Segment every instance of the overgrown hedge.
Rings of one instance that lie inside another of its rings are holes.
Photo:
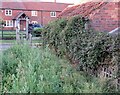
[[[92,69],[94,73],[97,68],[98,70],[99,65],[105,61],[107,59],[112,60],[110,59],[115,59],[113,63],[114,65],[115,60],[118,61],[118,58],[116,57],[120,56],[120,55],[115,55],[119,53],[117,52],[120,52],[118,47],[116,47],[116,44],[118,44],[120,40],[119,41],[118,37],[112,37],[107,33],[90,30],[85,30],[85,21],[83,17],[79,16],[75,16],[68,19],[59,19],[54,21],[50,23],[45,27],[43,31],[44,45],[48,44],[52,50],[53,48],[58,56],[64,55],[69,59],[70,59],[72,63],[76,63],[80,66],[79,67],[78,69],[82,70],[86,70],[88,68]]]

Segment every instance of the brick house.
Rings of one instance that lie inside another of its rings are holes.
[[[28,16],[30,24],[31,23],[38,23],[44,26],[45,25],[50,21],[55,19],[61,11],[67,7],[68,5],[72,5],[70,4],[63,3],[51,2],[4,2],[3,0],[2,5],[1,7],[0,5],[0,15],[5,22],[5,25],[4,30],[12,30],[14,29],[15,31],[15,24],[16,26],[15,20],[16,18],[20,18],[26,16]],[[25,21],[23,18],[20,22],[20,30],[25,30]]]
[[[120,27],[120,2],[87,2],[85,3],[81,3],[81,4],[70,7],[65,8],[58,16],[58,18],[69,17],[77,15],[80,15],[89,19],[89,21],[90,21],[88,25],[90,26],[88,27],[94,29],[98,31],[108,32],[113,30],[119,27]]]

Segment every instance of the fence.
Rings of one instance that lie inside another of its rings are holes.
[[[98,77],[100,77],[102,79],[106,79],[110,81],[111,85],[115,85],[114,86],[116,90],[116,91],[120,90],[120,78],[116,76],[118,71],[118,66],[114,66],[106,65],[105,66],[101,66],[101,70],[99,72]]]
[[[7,40],[11,40],[16,39],[16,31],[3,31],[3,34],[2,31],[0,31],[0,39]],[[23,35],[25,38],[25,32],[24,31],[20,31],[20,35]]]

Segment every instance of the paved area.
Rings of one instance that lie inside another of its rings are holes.
[[[5,43],[0,43],[0,52],[6,50],[14,45],[15,44]],[[32,46],[34,48],[41,46],[43,44],[37,43],[33,43]]]
[[[6,50],[7,49],[11,47],[12,46],[14,45],[12,44],[6,43],[2,44],[4,43],[0,43],[0,51]]]

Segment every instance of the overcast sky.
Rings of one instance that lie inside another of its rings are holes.
[[[15,2],[17,1],[18,2],[24,1],[22,2],[28,2],[33,1],[38,2],[42,1],[47,2],[54,2],[54,0],[0,0],[0,1],[4,1],[7,2],[5,1],[10,2],[16,1]],[[56,0],[56,2],[65,3],[72,3],[76,4],[80,2],[82,0]]]
[[[56,2],[69,3],[75,3],[75,4],[80,2],[82,0],[56,0]],[[43,1],[49,1],[47,2],[51,1],[54,2],[54,0],[40,0]]]
[[[88,3],[88,1],[92,1],[96,2],[103,1],[112,2],[110,1],[115,2],[116,2],[120,1],[120,0],[56,0],[56,1],[56,2],[67,3],[72,3],[76,4],[83,3],[87,1]],[[15,1],[22,2],[20,1],[24,2],[28,2],[32,1],[37,2],[43,1],[48,2],[54,2],[55,0],[4,0],[0,0],[0,2],[3,1],[12,2],[10,1],[14,2],[13,1],[17,2]]]

